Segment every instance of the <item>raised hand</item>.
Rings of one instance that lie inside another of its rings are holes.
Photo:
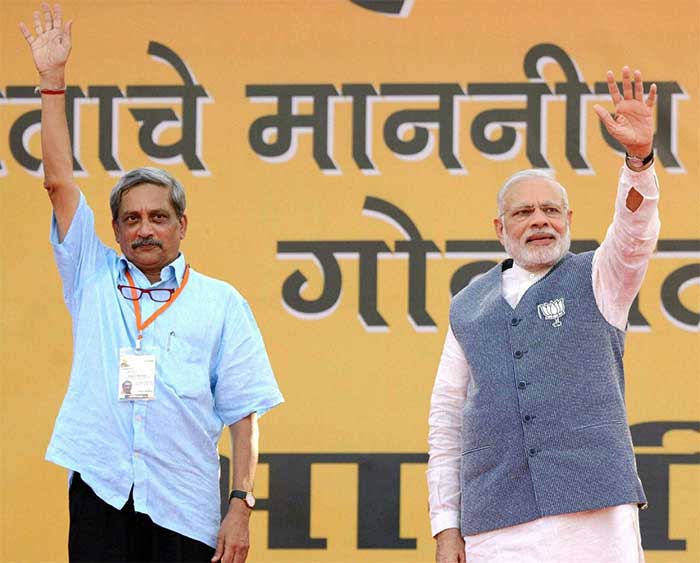
[[[54,4],[53,13],[48,3],[42,2],[41,6],[42,14],[37,11],[33,12],[33,21],[36,38],[22,21],[19,25],[21,31],[31,48],[34,62],[43,82],[48,81],[50,87],[63,87],[65,84],[50,84],[50,82],[63,78],[64,70],[71,48],[71,34],[72,20],[63,24],[60,5]]]
[[[623,88],[623,94],[620,93],[612,71],[607,71],[607,82],[609,91],[615,106],[615,112],[614,116],[598,104],[594,105],[594,110],[612,137],[616,139],[626,150],[628,154],[643,158],[647,156],[652,150],[654,129],[653,110],[656,98],[656,84],[651,85],[646,101],[643,98],[643,84],[640,70],[634,70],[634,83],[631,79],[629,67],[625,66],[622,70]]]
[[[35,38],[24,23],[20,23],[19,27],[31,49],[35,65],[40,74],[39,87],[41,94],[41,140],[42,160],[44,171],[44,186],[52,202],[58,227],[59,240],[62,241],[69,229],[80,199],[80,192],[73,178],[73,155],[66,117],[65,80],[65,67],[71,48],[71,31],[72,21],[63,24],[61,9],[57,3],[52,11],[48,3],[44,2],[41,5],[42,15],[36,10],[33,15]]]

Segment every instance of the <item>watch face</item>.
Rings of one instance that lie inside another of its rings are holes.
[[[246,504],[251,508],[255,507],[256,500],[253,494],[251,493],[247,493],[245,499]]]

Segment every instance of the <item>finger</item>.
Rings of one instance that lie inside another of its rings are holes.
[[[593,108],[595,112],[608,131],[611,131],[611,127],[613,129],[616,123],[614,119],[610,113],[604,108],[598,104],[594,104]]]
[[[31,33],[23,22],[20,22],[19,26],[20,30],[27,42],[31,45],[33,41],[33,38]]]
[[[71,44],[72,30],[73,20],[69,20],[64,26],[63,33],[64,31],[64,35],[62,39],[62,43],[70,50]]]
[[[234,553],[233,547],[229,544],[225,543],[224,546],[224,550],[223,554],[221,558],[221,563],[232,563],[233,559],[233,551]]]
[[[640,70],[634,70],[634,98],[638,101],[643,102],[643,83]]]
[[[656,100],[657,88],[657,87],[655,83],[650,86],[650,87],[648,96],[646,101],[646,105],[651,109],[654,105]]]
[[[224,543],[222,538],[217,538],[217,543],[215,552],[211,560],[211,563],[214,563],[220,560],[221,557],[223,552]]]
[[[247,557],[248,551],[248,547],[243,546],[236,549],[234,557],[232,563],[245,563]]]
[[[622,99],[617,84],[615,80],[613,72],[609,70],[606,75],[608,88],[610,94],[613,102],[616,106]]]
[[[41,6],[42,8],[44,19],[44,31],[50,31],[53,27],[53,19],[50,7],[48,3],[42,2]]]
[[[630,77],[630,70],[628,66],[624,66],[622,70],[623,91],[623,95],[625,100],[631,100],[633,96],[632,83]]]
[[[38,11],[34,11],[33,14],[33,18],[35,33],[36,31],[37,36],[41,35],[43,32],[43,27],[42,27],[40,15]]]
[[[61,29],[62,25],[62,12],[61,8],[59,4],[54,4],[54,11],[53,24],[55,28]]]

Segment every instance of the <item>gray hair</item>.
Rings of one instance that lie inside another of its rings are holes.
[[[564,209],[568,210],[568,197],[566,189],[558,182],[554,178],[554,174],[549,171],[541,169],[525,169],[514,174],[509,177],[502,186],[499,191],[497,196],[498,212],[500,217],[504,212],[504,202],[507,192],[514,186],[523,181],[534,178],[545,179],[558,186],[561,191]]]
[[[113,188],[110,194],[110,205],[113,221],[117,220],[122,197],[126,191],[133,187],[143,184],[153,184],[162,186],[168,188],[170,193],[170,199],[178,218],[182,218],[184,214],[186,206],[186,198],[183,186],[173,177],[164,170],[152,167],[141,167],[132,170],[123,175],[118,182]]]

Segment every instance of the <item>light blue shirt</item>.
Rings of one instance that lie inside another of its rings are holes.
[[[64,298],[72,317],[73,363],[69,384],[45,458],[80,474],[83,480],[106,502],[119,509],[127,502],[132,486],[135,510],[149,515],[156,524],[215,547],[220,521],[219,464],[217,444],[223,428],[256,411],[258,415],[283,402],[258,328],[248,304],[232,286],[190,270],[189,281],[175,302],[144,330],[142,345],[157,350],[155,399],[151,401],[118,401],[119,349],[135,346],[137,332],[133,303],[121,296],[116,284],[129,285],[123,273],[128,267],[136,286],[175,288],[181,284],[186,264],[183,254],[161,271],[161,281],[152,285],[141,271],[99,240],[94,231],[94,215],[81,194],[80,203],[64,240],[59,242],[55,216],[52,223],[51,240],[63,285]],[[144,320],[161,305],[145,295],[140,300]]]

